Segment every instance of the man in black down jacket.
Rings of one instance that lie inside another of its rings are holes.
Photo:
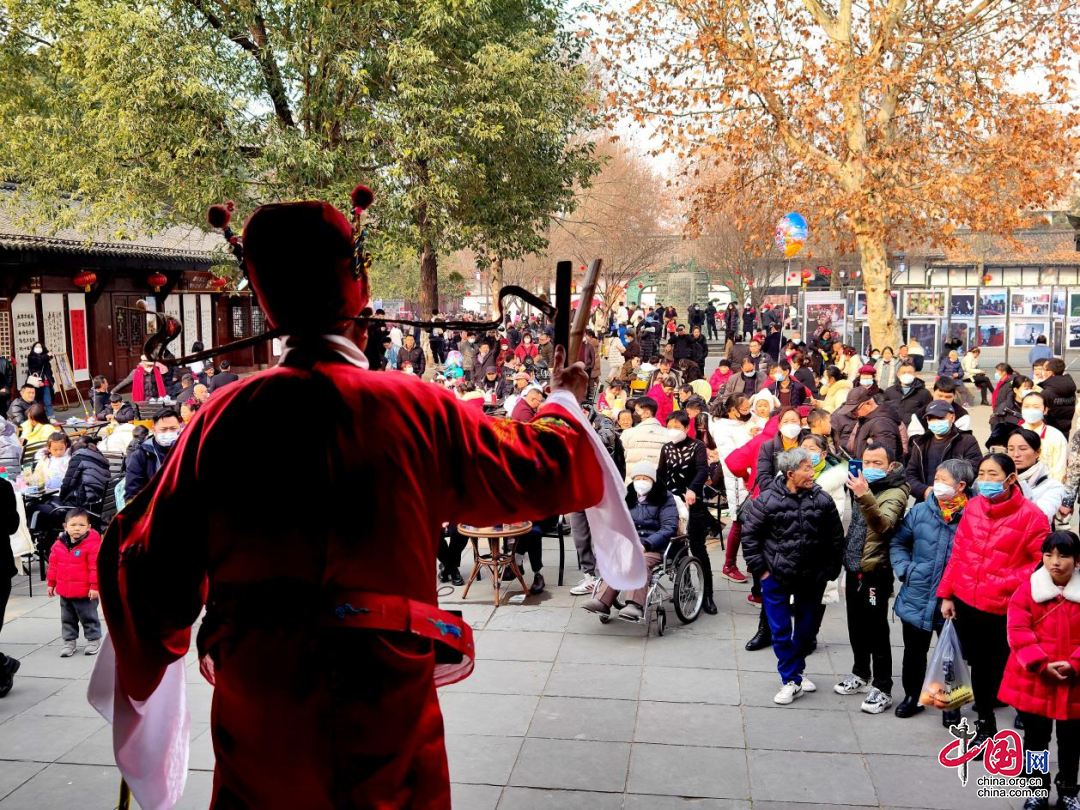
[[[923,381],[917,377],[914,366],[910,364],[903,364],[898,369],[896,382],[884,391],[886,401],[893,403],[901,421],[905,426],[910,425],[912,416],[920,412],[929,404],[933,397]]]
[[[177,411],[165,409],[155,415],[153,431],[150,436],[130,452],[127,461],[124,496],[126,502],[130,502],[139,491],[143,489],[164,463],[179,436],[181,422]]]
[[[693,354],[692,343],[692,338],[686,332],[685,326],[679,324],[676,330],[676,334],[669,338],[668,343],[672,345],[672,357],[676,362],[683,359],[692,359]]]
[[[814,640],[819,605],[827,582],[839,575],[844,547],[844,532],[838,512],[830,495],[814,483],[814,471],[808,451],[797,448],[780,453],[777,461],[777,478],[749,504],[740,518],[744,559],[749,570],[761,579],[763,603],[770,628],[782,686],[773,701],[781,705],[789,704],[805,691],[816,691],[816,687],[804,677],[806,651]]]
[[[947,402],[936,400],[927,406],[925,413],[928,432],[912,438],[909,444],[909,456],[905,473],[913,497],[918,501],[924,500],[933,490],[934,474],[941,462],[951,459],[965,459],[977,468],[983,456],[977,439],[971,434],[956,430],[954,406]]]
[[[61,502],[65,505],[100,511],[110,479],[110,470],[109,463],[97,448],[97,441],[82,440],[74,445],[69,466],[62,483],[59,495]]]
[[[880,404],[874,399],[869,389],[859,386],[852,389],[845,404],[851,407],[851,414],[859,420],[853,435],[846,448],[853,458],[861,458],[869,442],[876,442],[884,445],[893,452],[893,457],[898,459],[903,456],[903,444],[899,428],[898,419],[895,409],[888,403]]]
[[[1045,422],[1060,431],[1068,441],[1076,408],[1076,385],[1072,377],[1065,374],[1065,362],[1059,358],[1050,358],[1045,365],[1046,371],[1052,374],[1040,383],[1041,391],[1047,405]]]

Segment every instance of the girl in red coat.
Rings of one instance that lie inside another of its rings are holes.
[[[99,651],[101,632],[98,610],[98,586],[97,563],[101,540],[97,531],[90,529],[88,513],[82,509],[73,509],[66,514],[63,531],[50,552],[47,576],[47,591],[50,598],[58,594],[61,599],[61,614],[63,645],[59,656],[68,657],[74,655],[81,622],[87,643],[84,653],[93,656]]]
[[[972,747],[980,745],[997,732],[994,706],[1009,653],[1006,625],[1006,615],[1010,599],[1019,586],[1027,580],[1033,567],[1042,559],[1041,547],[1050,529],[1046,516],[1034,503],[1026,498],[1018,485],[1015,465],[1006,454],[990,452],[980,462],[976,484],[977,496],[969,501],[958,526],[950,559],[937,592],[942,600],[941,611],[944,618],[954,620],[964,656],[970,665],[973,691],[978,714],[977,731]]]
[[[1042,565],[1014,592],[1008,608],[1008,639],[1011,650],[999,697],[1024,715],[1024,750],[1041,751],[1049,749],[1052,728],[1056,720],[1058,748],[1058,773],[1055,780],[1059,794],[1058,807],[1080,810],[1077,785],[1080,766],[1080,576],[1076,566],[1080,555],[1080,537],[1068,530],[1050,533],[1042,545]],[[1031,797],[1024,804],[1025,810],[1038,810],[1049,807],[1048,798]],[[1044,789],[1049,790],[1049,773],[1041,775]]]

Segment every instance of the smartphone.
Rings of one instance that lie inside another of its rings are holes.
[[[862,460],[857,460],[853,459],[849,461],[849,475],[857,478],[862,472],[863,468],[863,464]]]

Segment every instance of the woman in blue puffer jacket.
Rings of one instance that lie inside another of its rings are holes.
[[[936,592],[951,554],[954,537],[975,478],[975,470],[967,460],[951,459],[942,462],[935,472],[932,494],[910,510],[891,541],[890,558],[894,571],[903,584],[894,602],[894,611],[902,622],[904,649],[902,676],[905,697],[894,712],[899,718],[911,717],[923,710],[918,700],[926,669],[926,658],[934,631],[940,631],[943,624]]]

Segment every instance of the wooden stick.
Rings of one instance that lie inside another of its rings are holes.
[[[568,364],[577,362],[591,312],[591,307],[599,275],[602,265],[602,259],[598,258],[592,261],[586,273],[579,302],[578,309],[569,335],[567,360]]]

